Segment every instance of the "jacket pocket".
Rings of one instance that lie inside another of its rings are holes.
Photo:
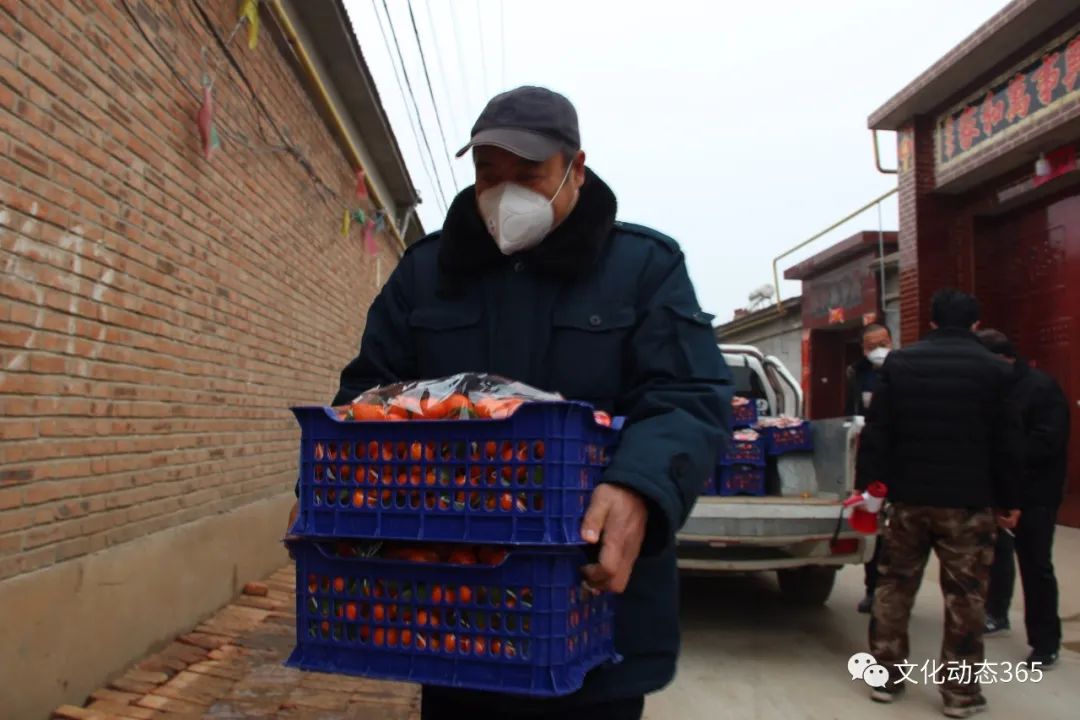
[[[716,341],[712,322],[716,317],[690,304],[675,303],[665,306],[675,325],[679,349],[680,373],[683,378],[709,380],[724,379],[726,375]]]
[[[551,351],[550,359],[551,386],[569,398],[603,402],[614,399],[619,393],[622,383],[624,356],[627,351],[627,343],[637,319],[633,308],[626,305],[612,305],[608,306],[583,304],[555,309],[552,316]]]
[[[408,320],[417,351],[417,367],[420,378],[430,379],[443,377],[463,372],[481,371],[487,366],[487,338],[483,328],[481,307],[474,306],[440,305],[416,308],[410,312]]]

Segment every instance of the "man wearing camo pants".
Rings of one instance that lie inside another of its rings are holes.
[[[871,478],[886,482],[890,504],[885,514],[884,543],[869,632],[871,655],[890,671],[890,683],[870,693],[875,702],[893,702],[905,688],[902,665],[921,664],[909,657],[908,625],[913,604],[931,548],[937,554],[941,570],[940,584],[945,601],[945,627],[940,661],[943,666],[970,669],[938,677],[946,717],[966,718],[988,707],[973,670],[984,658],[985,598],[997,527],[1014,527],[1019,515],[1017,508],[1021,434],[1018,418],[1006,400],[1010,381],[1009,367],[984,348],[973,333],[980,315],[977,300],[957,290],[944,290],[933,296],[931,332],[924,340],[888,355],[861,440],[859,462]]]

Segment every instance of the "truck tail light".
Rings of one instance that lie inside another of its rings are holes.
[[[859,549],[859,540],[855,538],[848,538],[846,539],[840,539],[835,541],[830,544],[830,550],[832,555],[848,555],[857,553]]]

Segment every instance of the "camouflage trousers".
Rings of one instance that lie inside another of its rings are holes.
[[[871,653],[879,663],[889,669],[891,682],[900,682],[905,675],[897,666],[904,664],[910,680],[916,677],[910,669],[913,662],[921,672],[923,664],[909,657],[908,626],[912,608],[931,549],[936,552],[940,566],[940,585],[944,596],[945,619],[940,666],[957,668],[958,672],[943,671],[938,683],[946,702],[966,702],[980,693],[975,666],[984,661],[983,635],[985,619],[985,601],[996,536],[996,521],[990,509],[943,508],[895,503],[887,508],[883,550],[878,567],[880,575],[875,595],[869,632]]]

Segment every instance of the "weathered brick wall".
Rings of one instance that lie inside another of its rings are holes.
[[[913,154],[910,167],[902,168],[898,176],[898,226],[901,333],[901,343],[906,345],[918,340],[921,334],[924,305],[920,296],[919,267],[919,199],[933,188],[933,159],[934,155],[932,137],[926,135],[925,128],[917,128],[913,122],[901,130],[901,134],[908,133],[913,140]]]
[[[968,292],[973,292],[972,246],[971,215],[961,211],[960,200],[934,192],[936,185],[934,158],[933,119],[919,116],[904,130],[913,132],[914,148],[911,167],[899,175],[899,228],[901,311],[901,334],[903,345],[918,341],[930,328],[930,301],[936,291],[945,287],[955,287]]]
[[[294,481],[296,430],[288,406],[329,400],[340,369],[355,350],[367,308],[377,289],[376,257],[364,254],[358,230],[342,238],[340,220],[346,204],[355,205],[353,172],[273,34],[273,20],[264,8],[259,46],[249,51],[242,28],[229,47],[274,121],[263,116],[191,1],[126,0],[154,45],[147,43],[121,0],[0,0],[0,407],[0,580],[286,491]],[[233,137],[243,135],[253,147],[223,137],[223,150],[208,162],[202,158],[195,122],[203,46],[213,71],[218,123]],[[198,0],[223,37],[233,28],[237,4],[231,0]],[[272,125],[282,129],[327,186],[320,192],[297,156],[268,147],[281,142]],[[391,239],[378,238],[381,277],[397,262]]]

